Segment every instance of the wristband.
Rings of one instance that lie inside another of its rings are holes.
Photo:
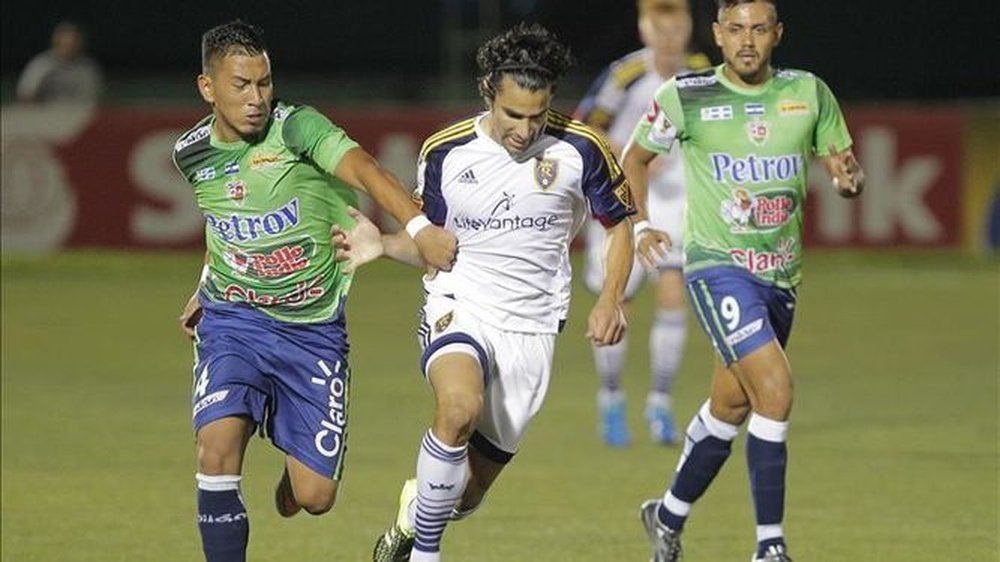
[[[408,221],[405,227],[405,229],[411,238],[415,238],[418,233],[424,228],[432,224],[428,218],[423,214],[418,214]]]
[[[633,224],[634,235],[637,235],[641,233],[646,230],[648,230],[652,228],[649,220],[641,220]]]

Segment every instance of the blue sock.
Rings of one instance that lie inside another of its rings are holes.
[[[198,484],[198,521],[206,562],[245,562],[249,535],[249,525],[248,516],[239,489],[240,475],[209,476],[198,473],[196,477]]]
[[[788,423],[769,419],[754,413],[750,420],[746,452],[751,489],[754,502],[757,527],[758,557],[762,557],[768,547],[784,543],[782,524],[783,519],[787,454],[786,439]]]
[[[669,528],[676,531],[682,530],[692,504],[703,495],[731,453],[731,444],[738,432],[737,427],[717,419],[711,415],[708,401],[706,401],[699,412],[689,425],[686,436],[685,449],[670,489],[660,506],[658,513],[661,522]]]

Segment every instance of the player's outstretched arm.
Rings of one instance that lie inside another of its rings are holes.
[[[630,274],[634,256],[633,247],[632,223],[626,219],[606,230],[605,265],[605,281],[597,301],[591,311],[588,320],[588,329],[586,335],[596,346],[611,345],[619,342],[625,333],[627,322],[622,305],[624,301],[624,291]]]
[[[383,256],[417,267],[425,267],[425,263],[415,243],[405,231],[394,234],[383,234],[363,213],[349,206],[347,212],[355,220],[355,224],[350,230],[344,231],[340,225],[334,225],[331,229],[331,242],[334,248],[337,261],[346,261],[345,270],[350,274],[363,265]]]
[[[649,270],[653,270],[661,259],[665,257],[672,243],[669,237],[665,232],[652,228],[649,222],[648,209],[648,192],[649,170],[650,164],[657,154],[631,142],[625,149],[622,159],[622,167],[631,188],[637,211],[632,220],[634,225],[635,249],[643,266]]]
[[[837,151],[834,145],[830,144],[828,148],[828,155],[822,157],[823,162],[839,195],[846,198],[852,198],[861,194],[865,186],[865,175],[853,152],[849,147],[842,151]]]
[[[637,212],[633,217],[633,221],[637,223],[648,220],[648,195],[649,167],[651,162],[658,154],[646,149],[634,142],[630,142],[625,148],[622,155],[622,169],[630,185]]]
[[[457,241],[453,234],[433,224],[421,213],[399,181],[392,173],[381,167],[375,159],[361,148],[352,148],[342,158],[336,167],[336,176],[360,190],[367,192],[375,201],[401,224],[406,225],[406,231],[415,243],[423,260],[429,265],[438,269],[450,270],[455,257]]]
[[[194,292],[188,300],[183,309],[181,314],[178,319],[181,329],[189,338],[194,338],[195,334],[195,329],[201,317],[202,309],[198,296],[201,283],[204,282],[207,271],[209,256],[206,250],[204,261],[204,265],[199,282]]]

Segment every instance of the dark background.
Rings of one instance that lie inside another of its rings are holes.
[[[215,24],[240,16],[264,28],[278,78],[328,80],[324,88],[378,83],[378,88],[356,86],[358,93],[388,99],[433,101],[447,95],[440,85],[453,82],[455,95],[475,95],[471,82],[474,48],[486,34],[521,20],[542,22],[572,46],[580,63],[569,78],[567,89],[581,88],[609,61],[637,47],[634,0],[359,0],[327,2],[249,0],[149,2],[47,0],[43,2],[5,1],[2,8],[2,75],[8,85],[32,55],[46,48],[53,23],[68,17],[88,27],[92,53],[103,64],[113,90],[116,83],[131,83],[133,90],[148,77],[184,79],[185,93],[194,92],[189,82],[199,70],[199,34]],[[823,77],[841,98],[850,100],[983,98],[1000,95],[1000,68],[996,61],[1000,38],[999,1],[946,2],[885,0],[837,2],[787,0],[778,4],[786,29],[784,41],[775,54],[775,64],[808,69]],[[692,0],[696,21],[696,45],[716,61],[720,60],[709,33],[716,5],[711,0]],[[156,97],[157,80],[145,82],[148,95]]]

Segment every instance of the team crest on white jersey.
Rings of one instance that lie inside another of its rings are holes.
[[[536,160],[534,172],[534,177],[538,186],[545,191],[554,184],[558,174],[558,161],[554,159],[540,158]]]
[[[759,120],[753,120],[746,123],[745,129],[751,142],[757,146],[763,146],[767,142],[769,135],[769,124],[767,121]]]
[[[451,323],[454,315],[453,311],[449,311],[449,312],[439,318],[435,323],[434,329],[436,333],[440,333],[446,330]]]

